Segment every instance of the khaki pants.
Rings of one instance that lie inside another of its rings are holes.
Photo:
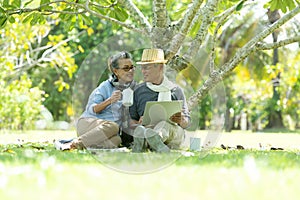
[[[85,147],[104,148],[117,148],[121,143],[121,139],[119,135],[118,136],[119,129],[119,125],[114,122],[104,120],[95,118],[80,118],[77,123],[77,134],[80,140],[81,140]]]
[[[172,124],[170,123],[165,121],[161,121],[153,128],[161,137],[163,142],[170,148],[173,149],[179,149],[183,142],[184,142],[185,136],[185,132],[183,128],[178,125]]]

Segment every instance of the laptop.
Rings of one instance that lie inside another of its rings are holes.
[[[182,111],[182,107],[183,101],[181,100],[177,100],[179,101],[159,101],[161,102],[155,101],[148,101],[146,104],[143,117],[142,125],[155,125],[161,121],[168,121],[170,122],[169,118],[174,114]]]

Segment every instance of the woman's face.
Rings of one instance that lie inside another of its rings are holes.
[[[131,59],[123,58],[125,59],[121,59],[117,62],[119,63],[119,68],[114,70],[115,75],[118,77],[120,83],[128,83],[132,81],[134,77],[135,65],[134,67],[133,63]]]

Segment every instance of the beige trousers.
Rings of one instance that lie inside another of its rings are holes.
[[[119,128],[119,127],[117,123],[100,119],[94,118],[80,118],[77,123],[77,134],[79,138],[82,142],[85,147],[98,148],[117,148],[121,143],[121,139],[119,135],[118,136]]]
[[[161,137],[163,142],[170,148],[173,149],[180,149],[181,145],[183,144],[185,137],[185,132],[183,128],[178,125],[172,124],[170,123],[165,121],[161,121],[153,128]]]

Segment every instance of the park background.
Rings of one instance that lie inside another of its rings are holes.
[[[67,138],[75,136],[74,122],[84,109],[89,93],[102,81],[108,78],[107,57],[118,50],[129,50],[133,55],[134,61],[139,61],[143,48],[152,47],[152,37],[146,37],[140,32],[135,32],[136,27],[150,28],[145,21],[139,22],[127,3],[134,2],[151,23],[161,16],[153,14],[154,4],[165,5],[171,23],[167,30],[175,31],[178,24],[182,24],[184,17],[196,7],[202,11],[193,17],[198,19],[190,23],[191,27],[188,32],[181,28],[180,33],[186,36],[180,49],[175,52],[179,58],[183,58],[196,37],[201,35],[202,39],[193,59],[189,58],[182,69],[171,67],[178,60],[171,60],[168,73],[184,90],[188,99],[214,78],[212,71],[232,62],[231,58],[239,54],[240,49],[252,47],[247,44],[288,13],[299,12],[299,2],[278,0],[264,1],[194,1],[186,0],[179,2],[168,1],[89,1],[93,12],[86,12],[82,6],[88,1],[19,1],[0,0],[0,85],[0,128],[1,135],[0,196],[16,199],[23,192],[25,199],[32,197],[38,199],[44,192],[56,197],[93,198],[102,192],[96,191],[98,181],[93,176],[98,176],[103,195],[108,198],[113,198],[110,187],[105,186],[104,182],[119,188],[124,194],[124,199],[127,195],[148,199],[149,189],[155,196],[165,198],[176,197],[176,193],[169,190],[174,188],[180,198],[189,197],[196,199],[220,197],[219,191],[227,198],[239,199],[242,197],[252,199],[256,197],[279,199],[285,195],[294,198],[297,194],[296,184],[299,179],[299,162],[297,144],[300,125],[300,86],[299,15],[295,14],[289,21],[258,42],[274,43],[284,41],[279,45],[261,50],[254,49],[236,64],[225,77],[214,79],[219,80],[203,95],[199,97],[197,103],[191,103],[193,123],[189,130],[203,135],[212,130],[225,133],[228,147],[220,148],[221,133],[212,144],[217,147],[205,158],[196,153],[189,156],[184,156],[168,168],[159,170],[152,174],[135,176],[117,172],[96,161],[86,152],[56,152],[52,143],[54,139]],[[269,190],[273,184],[275,188],[283,186],[283,196]],[[250,141],[249,137],[260,137],[269,136],[263,140],[257,139],[248,146],[245,140]],[[274,147],[284,147],[285,151],[275,152],[268,151]],[[243,151],[237,150],[235,146],[240,144],[250,149]],[[168,37],[168,32],[163,26],[155,32],[159,37],[162,29]],[[168,51],[168,41],[163,44],[154,44]],[[90,188],[79,184],[81,180],[93,184]],[[135,80],[141,81],[142,77],[137,67]],[[204,9],[214,5],[217,9],[213,11]],[[32,191],[36,187],[42,190],[34,195]],[[137,188],[132,190],[122,185],[127,184]],[[205,27],[201,26],[207,21],[211,22]],[[143,184],[138,185],[138,176]],[[205,12],[211,20],[205,19]],[[281,180],[278,175],[287,177]],[[215,119],[221,119],[216,125]],[[247,192],[235,192],[240,189]],[[119,158],[119,154],[111,156]]]

